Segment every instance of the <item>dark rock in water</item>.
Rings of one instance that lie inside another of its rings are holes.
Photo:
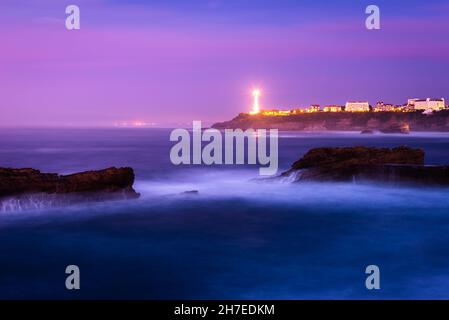
[[[295,162],[290,170],[281,175],[285,177],[295,177],[294,181],[380,181],[397,184],[401,183],[412,184],[424,184],[449,185],[449,166],[424,166],[424,159],[425,154],[423,150],[410,148],[403,146],[392,149],[384,148],[353,147],[335,148],[320,148],[312,149],[305,154],[301,159]]]
[[[199,191],[197,190],[188,190],[190,191],[185,191],[180,194],[184,195],[198,195],[199,193]]]
[[[125,199],[137,198],[140,195],[133,189],[134,177],[134,173],[132,168],[112,168],[96,171],[90,171],[68,175],[60,175],[53,173],[41,173],[40,171],[32,169],[20,169],[0,168],[0,198],[26,196],[38,194],[55,195],[70,195],[73,199],[86,200],[94,200],[112,199],[116,198]]]
[[[387,126],[379,130],[383,133],[394,133],[409,134],[410,132],[410,128],[409,124],[405,123],[394,123],[392,124]]]
[[[377,148],[359,146],[355,147],[342,147],[320,148],[315,148],[310,150],[299,160],[294,163],[292,169],[300,169],[318,167],[322,168],[329,166],[334,169],[338,169],[343,166],[343,167],[356,164],[359,165],[387,164],[413,164],[417,165],[424,164],[424,151],[420,149],[414,149],[403,146],[391,149],[387,148]]]
[[[368,129],[364,129],[366,130],[362,130],[361,133],[362,134],[373,134],[374,132],[375,131]]]

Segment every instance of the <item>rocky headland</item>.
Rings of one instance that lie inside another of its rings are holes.
[[[421,112],[364,112],[358,113],[342,112],[338,113],[322,112],[306,113],[283,116],[241,114],[231,120],[214,124],[212,127],[218,129],[270,129],[306,131],[356,131],[361,132],[366,130],[375,131],[379,131],[385,133],[407,133],[411,131],[422,131],[449,132],[449,110],[444,110],[430,114],[424,114]]]

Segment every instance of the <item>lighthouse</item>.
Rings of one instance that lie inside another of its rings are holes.
[[[260,111],[259,96],[260,98],[261,92],[259,89],[255,89],[252,91],[253,101],[253,108],[250,114],[258,114]]]

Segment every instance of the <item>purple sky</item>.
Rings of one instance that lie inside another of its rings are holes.
[[[325,1],[277,0],[264,2],[252,0],[166,1],[158,0],[74,0],[68,3],[57,0],[1,0],[0,8],[0,126],[111,126],[117,123],[139,121],[163,125],[201,120],[207,123],[228,119],[243,111],[249,111],[251,104],[251,89],[256,86],[262,89],[261,107],[300,107],[312,104],[344,104],[346,100],[368,100],[372,105],[378,100],[400,104],[413,97],[449,97],[449,6],[446,1],[409,1],[406,5],[384,0],[375,3],[381,8],[381,31],[365,30],[365,7],[371,2],[342,0],[337,3]],[[65,7],[69,4],[78,4],[81,10],[81,31],[65,30]]]

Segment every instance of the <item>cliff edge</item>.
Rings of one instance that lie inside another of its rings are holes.
[[[306,113],[300,114],[281,116],[241,114],[229,121],[215,123],[212,127],[216,129],[241,129],[245,130],[250,128],[257,129],[271,129],[303,131],[352,131],[375,130],[386,133],[407,133],[410,131],[422,131],[449,132],[449,110],[443,110],[429,115],[418,112],[363,112],[359,113],[341,112],[337,113],[325,112]]]

